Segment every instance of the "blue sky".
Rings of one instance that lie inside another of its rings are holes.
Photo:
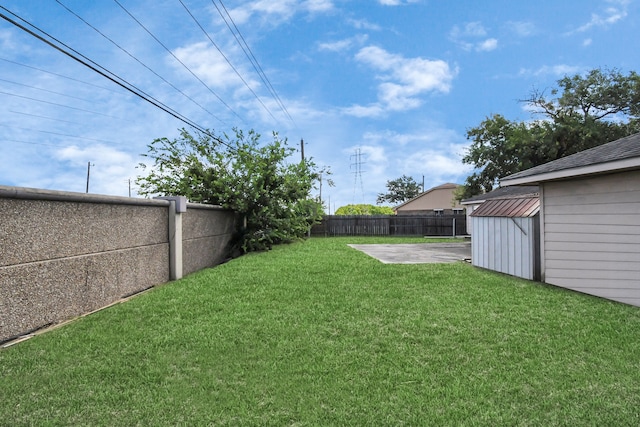
[[[258,130],[267,142],[273,130],[296,146],[304,137],[306,155],[332,170],[335,187],[322,186],[322,197],[332,210],[348,203],[375,203],[377,193],[384,192],[386,181],[408,174],[428,188],[447,182],[463,183],[471,168],[460,161],[468,144],[464,133],[492,114],[499,113],[513,120],[530,120],[531,114],[520,101],[535,89],[549,92],[559,78],[597,68],[616,68],[623,72],[640,71],[637,40],[640,35],[640,8],[638,0],[488,1],[383,0],[180,0],[13,0],[1,2],[4,8],[43,30],[201,126],[222,133],[234,127]],[[7,22],[0,19],[0,184],[7,185],[85,192],[87,163],[92,162],[90,188],[91,193],[127,196],[130,182],[142,171],[136,168],[149,142],[158,137],[176,137],[183,123],[140,99]],[[264,83],[217,11],[227,10],[273,88]]]

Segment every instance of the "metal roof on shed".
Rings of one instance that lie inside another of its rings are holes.
[[[522,198],[512,198],[487,200],[475,210],[473,212],[470,216],[477,217],[518,217],[522,218],[533,217],[538,214],[540,206],[539,197],[524,197]]]

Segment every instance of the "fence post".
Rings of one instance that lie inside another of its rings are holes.
[[[455,217],[452,219],[453,223],[453,237],[456,237],[456,219]]]
[[[186,197],[182,196],[167,196],[165,197],[154,197],[158,199],[168,200],[170,202],[168,219],[169,245],[169,267],[171,280],[177,280],[183,277],[183,251],[182,246],[183,242],[182,231],[182,213],[186,212]]]

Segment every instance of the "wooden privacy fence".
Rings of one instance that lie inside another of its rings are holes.
[[[364,216],[332,216],[324,216],[322,222],[313,226],[310,233],[315,236],[458,236],[467,234],[465,215],[427,216],[392,215]]]

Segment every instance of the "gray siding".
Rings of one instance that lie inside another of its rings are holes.
[[[630,304],[640,306],[640,170],[575,180],[545,183],[543,193],[545,279],[547,283]]]
[[[531,218],[484,217],[472,217],[472,265],[485,268],[531,280],[537,279],[536,263],[537,259],[536,242],[538,216]]]

